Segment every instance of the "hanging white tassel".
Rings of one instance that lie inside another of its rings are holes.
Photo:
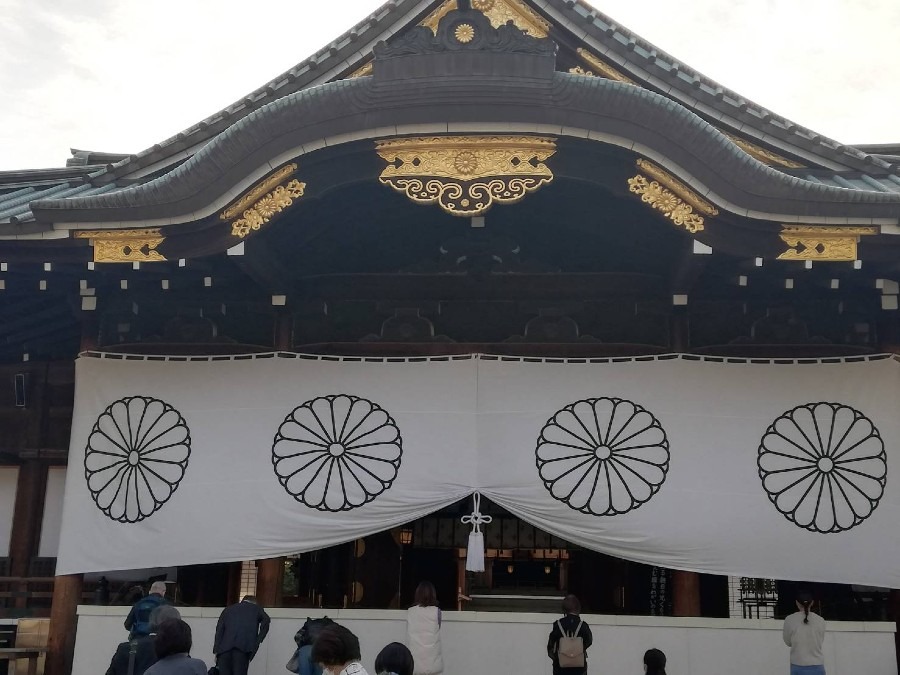
[[[475,492],[473,496],[473,512],[461,518],[462,523],[472,525],[472,530],[469,535],[466,562],[466,571],[483,572],[485,568],[485,554],[484,537],[480,527],[493,521],[490,515],[483,515],[480,511],[480,493]]]

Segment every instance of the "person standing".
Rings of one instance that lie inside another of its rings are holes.
[[[129,638],[133,639],[149,635],[151,631],[151,614],[161,606],[171,604],[165,597],[166,585],[164,581],[156,581],[151,584],[149,595],[136,601],[125,619],[124,626],[129,632]]]
[[[266,612],[257,604],[255,596],[245,595],[241,602],[226,607],[222,612],[217,623],[213,649],[220,675],[247,675],[249,665],[267,634],[270,626],[270,619]]]
[[[409,608],[407,614],[407,643],[414,660],[414,675],[440,675],[443,671],[443,667],[440,632],[441,620],[441,612],[438,606],[435,586],[430,582],[424,581],[418,584],[414,596],[415,605]]]
[[[798,611],[786,617],[783,628],[783,640],[790,649],[790,675],[825,675],[823,652],[822,647],[825,635],[826,623],[822,617],[811,611],[814,602],[811,594],[806,591],[802,591],[797,594],[796,604]]]
[[[548,639],[547,652],[553,663],[553,675],[585,675],[587,671],[587,649],[592,645],[592,634],[589,625],[580,619],[581,606],[577,596],[568,593],[563,600],[562,609],[564,616],[555,622]]]

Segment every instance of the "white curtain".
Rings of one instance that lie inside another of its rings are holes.
[[[108,355],[78,359],[74,421],[58,567],[64,573],[264,558],[330,546],[412,521],[477,491],[529,523],[579,545],[646,564],[723,574],[900,587],[895,561],[900,555],[900,497],[891,473],[898,462],[900,366],[892,357],[824,362],[732,362],[675,357],[594,362],[484,357],[388,360],[266,357],[217,360],[120,359]]]

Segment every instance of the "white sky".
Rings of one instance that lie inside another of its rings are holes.
[[[242,97],[322,47],[379,6],[382,0],[115,0],[0,0],[0,170],[63,166],[71,148],[134,153],[161,141]],[[845,143],[899,143],[900,65],[897,48],[900,25],[900,0],[592,0],[599,10],[700,72],[781,115]]]

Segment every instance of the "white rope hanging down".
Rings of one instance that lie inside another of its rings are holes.
[[[469,535],[466,562],[466,571],[483,572],[485,568],[485,555],[484,536],[481,530],[481,526],[491,523],[493,519],[490,515],[483,515],[480,511],[480,504],[481,496],[477,491],[473,496],[473,512],[461,518],[461,523],[472,525],[472,530]]]

